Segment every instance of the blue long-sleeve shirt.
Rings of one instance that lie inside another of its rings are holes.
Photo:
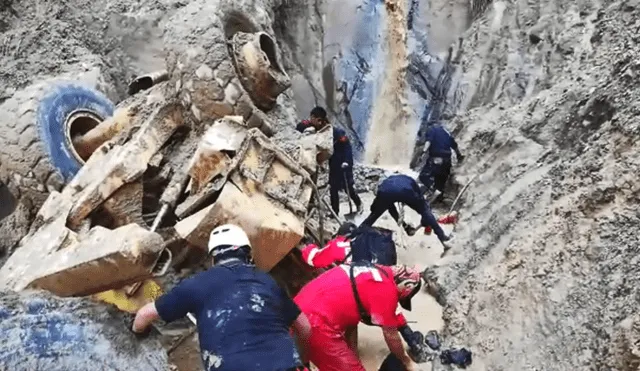
[[[459,153],[458,144],[448,131],[440,124],[435,125],[430,127],[426,134],[426,141],[430,143],[429,150],[428,148],[429,157],[439,157],[450,158],[452,153],[452,148],[457,154]]]
[[[334,142],[333,150],[333,154],[329,161],[330,172],[334,172],[341,169],[342,163],[346,163],[349,165],[349,169],[353,169],[353,152],[351,144],[344,130],[339,128],[333,127],[333,144]]]

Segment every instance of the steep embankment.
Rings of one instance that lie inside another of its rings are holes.
[[[637,370],[640,364],[638,306],[640,299],[640,228],[640,185],[639,126],[638,49],[636,30],[640,22],[640,4],[636,1],[573,2],[556,0],[533,3],[521,0],[495,2],[464,36],[461,67],[468,87],[460,109],[469,109],[451,124],[469,160],[461,170],[460,182],[481,173],[464,198],[464,216],[458,228],[456,246],[437,270],[448,295],[445,316],[447,341],[470,346],[475,353],[473,370]],[[493,159],[488,157],[508,139],[507,143]]]

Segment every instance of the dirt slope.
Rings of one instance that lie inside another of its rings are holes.
[[[468,160],[462,170],[468,180],[475,172],[483,171],[465,196],[464,217],[458,229],[457,248],[439,264],[440,281],[448,290],[448,304],[445,310],[446,334],[452,342],[469,345],[475,353],[473,370],[638,370],[638,320],[631,317],[636,313],[640,296],[639,239],[640,163],[638,139],[638,48],[635,35],[640,7],[637,1],[572,2],[560,1],[498,1],[466,32],[463,52],[464,81],[469,87],[462,109],[469,108],[452,123]],[[509,143],[491,160],[489,155],[509,138]]]

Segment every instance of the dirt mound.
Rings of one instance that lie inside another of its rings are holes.
[[[445,318],[447,338],[474,350],[474,370],[545,370],[600,369],[635,370],[632,339],[637,339],[638,326],[623,323],[635,313],[640,292],[638,261],[640,214],[636,205],[640,202],[638,144],[638,106],[637,59],[640,51],[631,34],[619,32],[635,25],[640,9],[636,2],[618,1],[572,3],[561,1],[543,1],[534,9],[525,1],[495,2],[464,36],[462,65],[469,88],[462,107],[471,109],[456,119],[453,127],[469,160],[462,169],[462,181],[481,173],[466,195],[463,217],[457,231],[456,247],[439,265],[440,280],[448,290]],[[488,163],[482,164],[496,149],[508,141],[498,155]]]
[[[127,323],[125,315],[113,309],[81,299],[59,299],[45,293],[27,293],[19,294],[3,291],[0,295],[0,331],[3,335],[3,341],[0,345],[0,370],[61,370],[110,370],[163,371],[169,369],[166,354],[160,343],[153,339],[139,340],[126,329]]]

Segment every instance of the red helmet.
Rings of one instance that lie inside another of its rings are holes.
[[[420,272],[417,269],[403,265],[396,265],[391,267],[393,272],[394,278],[399,294],[399,304],[405,309],[411,311],[411,300],[420,290],[422,284]]]

